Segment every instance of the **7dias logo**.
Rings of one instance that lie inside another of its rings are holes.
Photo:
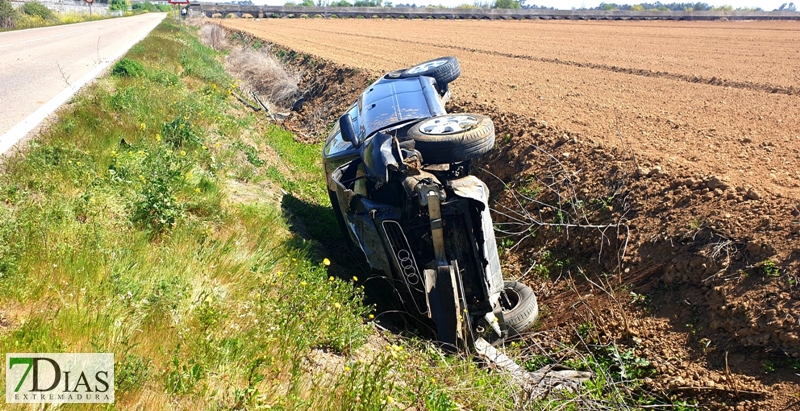
[[[110,353],[50,354],[15,354],[6,354],[6,403],[114,403],[114,355]]]

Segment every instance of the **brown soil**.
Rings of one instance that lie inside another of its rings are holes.
[[[310,140],[321,140],[324,127],[372,81],[382,73],[442,55],[455,55],[461,61],[463,76],[452,85],[454,98],[448,110],[484,113],[494,117],[498,132],[497,149],[484,161],[481,177],[493,187],[497,220],[507,232],[522,227],[521,234],[503,239],[506,278],[522,277],[535,288],[547,314],[540,329],[564,340],[574,340],[581,324],[593,325],[580,335],[601,344],[613,342],[629,347],[655,365],[658,375],[651,383],[652,389],[695,400],[710,408],[789,409],[800,406],[800,246],[800,70],[800,25],[795,22],[515,22],[268,19],[261,21],[222,21],[223,26],[249,32],[293,53],[294,62],[305,67],[308,102],[289,125]],[[546,225],[569,222],[572,227]]]

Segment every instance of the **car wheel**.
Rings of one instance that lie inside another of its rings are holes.
[[[456,57],[441,57],[436,59],[424,62],[404,70],[400,70],[389,73],[386,77],[393,78],[408,78],[421,76],[425,76],[434,78],[440,88],[444,88],[449,83],[457,79],[460,75],[460,66]]]
[[[428,118],[413,125],[408,131],[407,136],[415,141],[415,147],[422,155],[424,162],[428,164],[441,164],[452,163],[477,158],[491,150],[495,140],[494,126],[492,120],[486,116],[475,114],[450,114]]]
[[[509,330],[509,336],[519,335],[529,330],[537,320],[538,316],[538,304],[533,290],[529,287],[519,282],[506,282],[500,300],[503,312],[503,319]]]

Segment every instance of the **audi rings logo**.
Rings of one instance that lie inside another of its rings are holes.
[[[398,251],[396,256],[402,269],[407,281],[411,285],[415,285],[419,283],[419,278],[413,257],[409,251],[404,249]]]

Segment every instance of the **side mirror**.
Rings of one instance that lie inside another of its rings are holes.
[[[339,122],[340,129],[342,136],[345,140],[350,142],[354,147],[358,147],[361,144],[356,133],[352,119],[348,112],[344,114],[344,115],[340,117]]]

